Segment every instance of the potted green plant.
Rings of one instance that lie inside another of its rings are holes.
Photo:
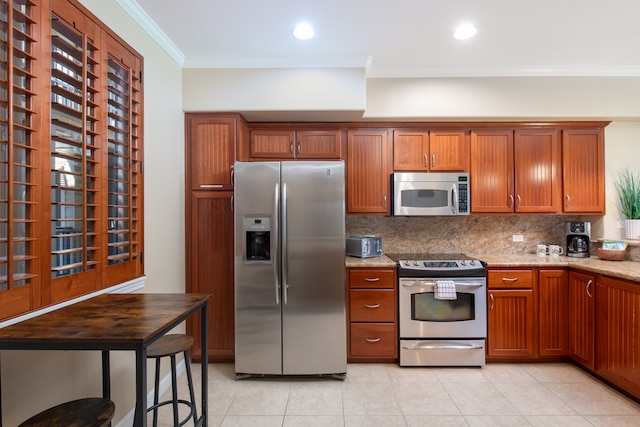
[[[620,209],[621,213],[626,217],[626,238],[633,239],[637,239],[640,235],[640,176],[632,172],[627,168],[619,173],[615,184],[619,199]]]

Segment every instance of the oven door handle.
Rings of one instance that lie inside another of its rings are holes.
[[[483,346],[474,344],[443,344],[432,343],[428,344],[421,344],[407,345],[403,346],[403,349],[412,350],[437,349],[443,349],[447,350],[452,349],[458,350],[459,349],[467,349],[472,350],[483,349]]]
[[[401,281],[401,285],[405,287],[434,287],[438,284],[434,281]],[[484,284],[479,282],[477,283],[465,283],[455,282],[455,287],[468,288],[478,288],[484,286]]]

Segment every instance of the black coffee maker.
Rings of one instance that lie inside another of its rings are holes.
[[[567,256],[574,257],[590,257],[590,227],[590,222],[580,221],[571,221],[566,224],[566,248],[565,252]]]

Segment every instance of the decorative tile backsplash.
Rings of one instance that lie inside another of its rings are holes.
[[[479,215],[458,217],[392,217],[370,216],[346,216],[346,233],[348,237],[370,235],[382,237],[385,252],[477,253],[498,254],[512,253],[521,254],[533,254],[537,244],[555,244],[565,246],[565,231],[567,221],[581,220],[580,218],[563,216]],[[522,234],[525,242],[513,242],[513,234]],[[592,253],[595,254],[596,245],[592,245]]]

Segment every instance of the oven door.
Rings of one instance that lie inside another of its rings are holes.
[[[399,311],[400,337],[418,339],[485,338],[487,329],[486,282],[484,277],[445,278],[441,280],[451,280],[455,282],[456,300],[437,299],[435,292],[437,284],[435,279],[409,278],[400,278],[399,283]]]
[[[398,216],[447,216],[459,214],[458,209],[458,186],[456,182],[425,182],[395,181],[393,188],[393,215]]]

